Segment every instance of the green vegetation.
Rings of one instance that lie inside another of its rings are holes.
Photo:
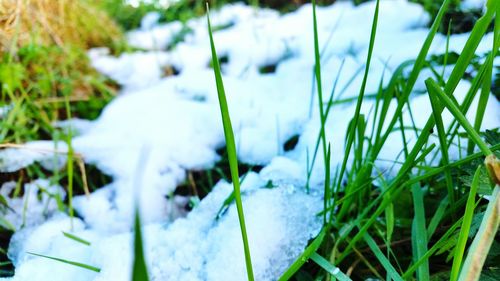
[[[65,141],[69,148],[67,167],[61,171],[49,172],[36,163],[16,173],[0,173],[0,182],[15,181],[18,185],[12,197],[22,196],[25,192],[22,188],[23,184],[37,178],[49,178],[53,184],[58,184],[66,188],[69,195],[63,203],[59,194],[46,193],[57,202],[61,211],[67,210],[73,217],[72,197],[102,186],[102,182],[109,182],[109,178],[90,166],[85,167],[81,156],[74,153],[71,148],[71,138],[75,133],[69,128],[55,127],[55,122],[77,117],[91,120],[98,117],[102,109],[116,94],[117,85],[91,67],[86,51],[90,47],[107,46],[116,54],[125,46],[121,31],[108,15],[91,1],[30,1],[30,5],[24,5],[23,1],[9,1],[1,3],[0,16],[0,107],[4,110],[0,119],[0,144],[1,148],[19,146],[29,141],[49,139]],[[5,249],[14,230],[12,224],[3,218],[3,213],[8,207],[5,198],[1,197],[2,202],[0,230],[1,243],[0,262],[0,275],[12,275],[12,267],[6,256]],[[102,24],[108,28],[102,29]]]
[[[330,175],[331,150],[325,136],[325,124],[331,108],[346,100],[325,100],[323,94],[315,1],[313,1],[315,76],[321,126],[310,170],[320,147],[325,164],[324,209],[321,214],[324,224],[320,233],[279,280],[343,280],[372,278],[402,280],[470,280],[482,272],[484,276],[499,277],[500,244],[498,240],[499,164],[500,134],[498,130],[480,132],[490,89],[498,98],[500,77],[493,77],[493,64],[500,42],[499,1],[489,1],[487,11],[461,11],[456,0],[435,1],[417,0],[430,12],[433,20],[429,33],[414,62],[406,62],[395,70],[387,86],[373,95],[365,93],[373,48],[377,43],[378,0],[374,14],[362,84],[345,142],[346,154],[336,175]],[[1,106],[10,108],[0,122],[0,142],[3,147],[39,139],[64,140],[71,147],[72,131],[54,127],[53,122],[74,117],[94,119],[106,103],[115,96],[117,87],[90,67],[85,48],[101,43],[111,47],[116,54],[125,48],[119,30],[101,41],[93,39],[83,45],[34,40],[14,41],[2,45],[0,66]],[[407,108],[418,77],[424,67],[436,67],[454,63],[452,74],[446,79],[440,71],[426,81],[427,92],[433,111],[425,126],[414,131],[418,138],[414,146],[406,145],[403,150],[404,160],[396,176],[389,178],[384,172],[375,170],[374,165],[390,134],[398,131],[406,141],[408,132],[402,129],[411,125],[403,123],[402,112]],[[238,211],[249,280],[253,280],[252,265],[245,226],[235,145],[220,69],[211,29],[209,29],[214,70],[227,146],[226,158],[214,170],[202,172],[189,183],[193,195],[207,194],[219,178],[232,179],[234,191],[225,204],[235,201]],[[110,180],[90,167],[82,168],[82,160],[70,150],[67,168],[53,175],[36,164],[14,175],[1,175],[2,180],[15,179],[20,185],[38,177],[50,178],[69,190],[69,199],[61,204],[61,209],[73,215],[71,198]],[[123,0],[99,0],[99,7],[109,12],[124,31],[138,27],[143,16],[150,11],[160,11],[161,21],[186,20],[206,13],[203,1],[180,1],[167,9],[155,2],[134,7],[124,4]],[[472,31],[461,54],[447,52],[441,56],[427,56],[436,33],[452,34]],[[135,255],[133,270],[134,280],[148,280],[142,243],[139,216],[136,212],[134,241]],[[12,275],[12,267],[5,256],[5,250],[13,229],[6,220],[0,222],[0,275]],[[476,56],[475,50],[486,32],[493,30],[495,35],[492,51],[484,57]],[[452,94],[462,79],[468,79],[472,85],[463,103],[458,104]],[[467,153],[457,160],[449,159],[448,150],[458,139],[467,144]],[[258,5],[290,11],[303,1],[292,4],[288,1],[259,1]],[[359,110],[366,99],[375,99],[373,124]],[[465,116],[476,96],[479,100],[476,120],[467,120]],[[43,257],[99,272],[99,268],[54,257]],[[448,128],[443,124],[442,115],[446,108],[456,119]],[[86,245],[90,242],[65,232],[65,237]],[[427,155],[441,159],[438,166],[433,166],[426,159]],[[396,110],[389,115],[389,103],[396,98]],[[211,1],[212,6],[218,7],[233,1]],[[466,72],[471,65],[478,71],[473,76]],[[440,142],[436,145],[428,140],[435,135]],[[1,209],[7,208],[4,197],[0,197]],[[411,67],[409,74],[402,70]],[[481,153],[473,153],[476,146]],[[349,162],[354,169],[348,170]]]
[[[498,242],[494,240],[498,225],[498,216],[491,212],[497,202],[496,192],[488,205],[482,199],[477,200],[477,195],[492,194],[496,179],[496,172],[486,172],[486,167],[478,160],[485,156],[492,159],[488,161],[488,171],[499,171],[498,161],[492,152],[499,148],[498,132],[489,131],[482,135],[478,130],[484,114],[486,98],[482,98],[474,126],[464,116],[481,86],[488,93],[491,78],[492,60],[495,56],[499,41],[497,35],[491,52],[479,67],[479,74],[472,79],[472,86],[463,104],[457,104],[453,97],[453,92],[474,58],[474,53],[482,37],[490,27],[493,17],[499,10],[499,4],[490,1],[487,12],[476,23],[463,51],[456,59],[452,74],[447,81],[438,75],[439,84],[432,79],[426,81],[434,111],[424,128],[420,130],[416,144],[412,147],[405,147],[405,160],[394,179],[386,179],[383,173],[375,171],[373,165],[389,134],[398,128],[394,126],[402,120],[401,115],[420,72],[425,65],[428,50],[453,1],[444,1],[409,75],[405,77],[402,72],[396,71],[388,86],[378,92],[375,111],[374,134],[363,137],[366,120],[359,113],[359,105],[363,102],[364,82],[361,88],[356,112],[349,129],[346,145],[347,152],[338,175],[331,182],[326,171],[326,182],[330,184],[325,192],[325,213],[330,213],[331,222],[327,220],[324,228],[329,230],[325,237],[323,233],[312,244],[317,252],[306,250],[307,256],[303,256],[283,275],[288,277],[309,257],[323,270],[299,269],[297,276],[307,275],[314,279],[345,278],[336,275],[346,269],[353,280],[373,277],[384,279],[405,280],[409,279],[428,280],[444,276],[453,280],[468,278],[465,274],[480,270],[484,263],[492,265],[499,258],[496,250],[488,255],[488,249],[498,247]],[[475,154],[469,149],[469,155],[455,162],[450,162],[447,151],[458,133],[459,124],[467,132],[458,136],[467,139],[480,148],[483,153]],[[471,251],[466,266],[462,262],[469,239],[476,235],[480,223],[483,227],[482,239],[475,239],[476,245],[483,241],[489,241],[477,246],[482,251]],[[446,131],[440,118],[445,106],[457,120]],[[431,154],[442,154],[441,167],[433,167],[426,163],[425,156]],[[398,97],[398,106],[393,116],[387,116],[387,97]],[[366,67],[368,69],[376,31],[377,11],[376,7]],[[441,148],[427,142],[434,126],[436,126]],[[360,129],[362,134],[360,143],[365,143],[359,148],[352,145]],[[321,102],[321,79],[316,68],[318,93]],[[318,40],[315,35],[316,65],[318,69]],[[361,150],[351,158],[348,153],[351,147]],[[345,169],[347,161],[352,161],[354,169],[350,172]],[[329,160],[328,151],[323,143],[324,159]],[[483,272],[495,274],[496,269],[487,267]],[[323,139],[323,125],[318,134],[318,139]],[[494,34],[499,32],[498,20]],[[472,180],[463,181],[465,177],[469,178],[473,174]],[[493,142],[486,144],[483,138]],[[330,169],[327,161],[324,169]],[[323,108],[319,115],[324,118]],[[413,212],[407,209],[413,205]],[[448,263],[453,257],[453,264]],[[490,212],[485,214],[486,207]]]
[[[240,189],[240,183],[236,148],[232,126],[224,88],[222,78],[222,76],[212,34],[210,19],[207,12],[208,32],[209,32],[212,56],[212,65],[213,65],[219,101],[222,118],[227,151],[232,181],[233,181],[234,193],[242,237],[245,256],[246,268],[249,281],[253,281],[254,279],[251,259],[247,233],[246,230],[245,221]],[[208,3],[207,5],[207,10],[208,12]]]

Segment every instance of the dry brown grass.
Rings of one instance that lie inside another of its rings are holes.
[[[86,49],[97,46],[109,46],[121,38],[121,32],[119,28],[108,15],[97,7],[96,1],[88,0],[0,0],[0,52],[13,51],[18,47],[31,43],[43,45],[57,45],[61,47],[69,45]]]

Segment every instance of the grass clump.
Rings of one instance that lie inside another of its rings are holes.
[[[118,27],[105,12],[96,5],[94,1],[86,0],[75,1],[69,0],[5,0],[0,3],[0,51],[14,54],[17,48],[29,44],[46,45],[55,45],[62,47],[69,45],[86,49],[99,46],[111,46],[120,39],[121,33]]]
[[[14,180],[19,187],[12,197],[22,197],[24,184],[38,178],[47,178],[51,180],[51,184],[60,185],[67,189],[69,195],[66,202],[58,202],[60,210],[69,210],[70,216],[74,215],[71,204],[71,196],[88,192],[88,186],[94,184],[94,178],[87,180],[87,172],[81,156],[73,152],[70,140],[75,133],[71,129],[55,127],[54,122],[76,117],[95,120],[103,107],[115,95],[116,85],[92,68],[86,52],[89,47],[107,46],[117,53],[123,45],[123,36],[119,27],[94,1],[86,0],[75,1],[69,0],[0,0],[0,109],[0,147],[15,147],[32,140],[46,140],[65,141],[69,148],[67,165],[63,169],[49,172],[36,163],[16,173],[0,175],[0,179],[4,182]],[[2,275],[13,275],[11,265],[4,255],[0,253],[1,271]],[[1,241],[7,241],[12,234],[4,222],[0,228]],[[95,179],[109,181],[107,177],[89,166],[89,172],[99,176]],[[8,245],[1,244],[2,249]],[[8,208],[1,212],[9,212]]]
[[[69,118],[64,102],[69,101],[71,111],[75,117],[95,118],[103,106],[114,94],[114,85],[93,69],[86,54],[88,48],[99,46],[109,46],[116,50],[123,43],[120,29],[94,2],[85,0],[80,1],[60,0],[55,1],[41,0],[32,1],[22,0],[18,1],[8,0],[0,2],[0,91],[1,95],[0,106],[9,109],[2,117],[2,128],[0,132],[0,143],[20,143],[34,139],[52,139],[54,131],[52,125],[53,121]]]
[[[406,130],[401,118],[405,107],[410,107],[409,100],[418,77],[423,68],[436,61],[428,55],[428,51],[448,12],[456,3],[452,0],[446,0],[441,3],[430,30],[415,61],[402,64],[402,68],[413,66],[410,72],[396,70],[387,86],[379,90],[373,110],[373,124],[369,124],[358,108],[365,99],[362,84],[354,117],[349,126],[345,144],[346,152],[338,173],[330,181],[329,174],[329,151],[323,138],[323,125],[318,133],[318,143],[322,142],[325,159],[325,208],[321,214],[330,218],[325,220],[324,231],[311,244],[314,248],[309,247],[282,277],[300,280],[302,275],[321,280],[350,278],[355,279],[371,278],[401,280],[431,280],[439,278],[467,280],[478,277],[484,264],[492,264],[497,256],[494,251],[500,244],[494,239],[498,228],[498,213],[493,213],[498,199],[497,173],[500,167],[496,158],[500,144],[496,131],[480,132],[492,78],[493,59],[498,49],[500,21],[496,20],[494,43],[491,50],[477,66],[477,73],[472,77],[466,77],[466,69],[475,63],[475,51],[484,35],[489,31],[500,8],[498,1],[489,1],[486,12],[475,22],[463,51],[452,58],[454,67],[448,79],[436,72],[437,78],[426,81],[433,112],[424,127]],[[401,132],[404,141],[410,132],[418,137],[412,146],[406,144],[401,153],[404,157],[395,177],[388,177],[374,165],[389,135],[396,131]],[[452,96],[459,82],[464,79],[471,80],[471,87],[462,103],[458,103]],[[471,125],[465,116],[478,92],[481,92],[475,121]],[[369,67],[371,50],[374,44],[378,6],[376,5],[366,69]],[[450,147],[456,144],[462,152],[459,160],[451,160],[448,154]],[[445,109],[454,116],[454,120],[446,129],[441,118]],[[389,116],[388,110],[389,102],[395,98],[398,106]],[[315,269],[300,266],[309,258],[317,265]],[[317,68],[319,64],[317,32],[314,39]],[[317,92],[321,101],[321,78],[316,75]],[[440,139],[438,146],[428,140],[434,134]],[[437,166],[428,160],[437,157],[442,158]],[[320,107],[321,125],[327,117]],[[480,197],[491,194],[489,203]],[[448,57],[445,53],[443,63],[447,65]],[[372,132],[366,133],[366,127],[373,127]],[[496,269],[485,269],[487,275]],[[473,147],[478,147],[481,152],[475,153]],[[346,167],[349,162],[353,163],[349,171]],[[468,148],[459,144],[469,142]],[[313,1],[313,18],[316,22],[315,14]],[[486,156],[486,165],[481,161]],[[465,133],[459,133],[459,128],[463,129]]]

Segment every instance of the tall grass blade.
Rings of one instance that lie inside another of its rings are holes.
[[[451,272],[450,280],[453,281],[457,280],[458,278],[460,267],[462,263],[463,256],[466,245],[467,240],[472,222],[475,206],[475,198],[479,183],[481,173],[481,165],[476,170],[468,197],[464,217],[462,224],[458,240],[454,250],[454,255],[452,267]]]
[[[327,148],[325,130],[325,125],[326,119],[324,109],[322,88],[321,71],[321,67],[320,60],[321,62],[319,47],[318,32],[317,28],[316,5],[316,1],[314,0],[312,1],[313,19],[314,43],[315,63],[315,75],[318,95],[319,111],[320,114],[321,128],[320,132],[321,136],[323,151],[323,153],[325,164],[327,159]]]
[[[379,5],[381,1],[377,0],[373,19],[367,58],[365,71],[361,86],[360,91],[356,105],[355,113],[353,119],[353,125],[348,133],[348,138],[345,150],[345,155],[341,167],[337,184],[337,190],[339,190],[341,185],[345,170],[346,170],[347,164],[352,146],[354,141],[355,132],[358,122],[360,115],[361,106],[363,101],[364,96],[366,87],[368,75],[370,67],[372,55],[375,42],[376,32],[378,23]],[[338,215],[338,220],[342,220],[343,216],[347,213],[349,207],[352,200],[352,198],[342,205]],[[346,194],[350,193],[349,187],[353,185],[348,185],[345,192]]]
[[[253,281],[254,279],[253,271],[250,252],[244,217],[243,208],[241,197],[239,177],[237,156],[235,142],[224,88],[221,72],[213,38],[210,21],[208,2],[207,3],[207,19],[211,50],[212,56],[212,60],[216,83],[220,108],[221,112],[228,156],[231,175],[235,196],[236,204],[243,242],[248,280]]]

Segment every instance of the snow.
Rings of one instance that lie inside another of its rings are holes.
[[[17,212],[7,212],[3,218],[11,224],[10,227],[14,230],[18,230],[22,227],[29,227],[41,224],[47,219],[58,212],[58,204],[57,200],[64,200],[66,193],[64,189],[58,185],[51,184],[49,180],[43,179],[39,179],[24,185],[24,193],[21,197],[11,198],[8,195],[14,192],[17,186],[16,182],[11,181],[3,183],[0,189],[0,193],[7,201],[8,206]]]
[[[240,232],[234,203],[219,220],[214,220],[232,186],[222,180],[186,217],[187,198],[173,195],[175,188],[186,180],[186,171],[210,169],[220,158],[216,151],[225,145],[213,72],[209,66],[211,58],[205,18],[193,19],[184,25],[178,22],[157,25],[152,14],[140,28],[127,34],[130,44],[143,50],[114,57],[104,48],[90,50],[89,55],[95,68],[118,82],[122,87],[121,94],[112,101],[95,121],[73,120],[58,125],[78,131],[71,144],[85,162],[93,164],[113,178],[113,182],[91,193],[89,197],[74,197],[74,207],[81,218],[74,218],[72,230],[69,218],[51,207],[46,222],[34,213],[34,221],[15,234],[9,250],[16,267],[15,280],[130,280],[131,226],[135,201],[139,203],[144,229],[147,262],[153,280],[244,280],[245,272]],[[247,174],[242,184],[243,200],[256,280],[275,280],[303,250],[309,240],[318,233],[322,222],[316,215],[322,208],[321,187],[324,177],[323,158],[318,156],[309,181],[312,193],[306,195],[307,171],[318,136],[320,123],[316,93],[311,97],[314,60],[311,5],[305,5],[293,13],[281,15],[275,11],[233,4],[211,13],[213,27],[221,27],[213,35],[219,56],[229,60],[221,65],[240,162],[264,166],[260,172]],[[323,92],[326,101],[337,79],[335,99],[357,97],[362,81],[374,8],[373,1],[356,7],[346,2],[339,2],[331,6],[318,8],[318,30],[322,53]],[[415,58],[428,32],[429,17],[418,4],[399,1],[381,1],[379,24],[366,91],[367,95],[376,92],[381,84],[386,85],[395,69],[403,62]],[[63,167],[67,147],[64,142],[36,141],[22,147],[0,150],[0,170],[11,172],[38,162],[51,169]],[[332,106],[325,128],[327,140],[332,144],[332,173],[343,158],[346,128],[354,112],[354,103],[343,103]],[[410,101],[414,119],[405,108],[402,122],[422,128],[432,112],[428,97],[417,93],[425,90],[424,80],[434,74],[426,68],[419,78]],[[376,163],[377,169],[389,176],[397,171],[403,145],[399,131],[390,135]],[[28,251],[83,262],[102,269],[97,273],[27,254]],[[500,122],[498,101],[490,97],[482,128],[497,127]],[[429,54],[442,54],[445,50],[446,35],[437,34]],[[460,53],[468,34],[459,34],[450,37],[450,50]],[[92,242],[92,246],[85,246],[63,237],[61,231],[69,231]],[[360,110],[368,120],[373,119],[374,101],[367,99]],[[453,95],[461,102],[471,83],[462,81]],[[494,35],[490,34],[479,44],[478,53],[489,52]],[[299,136],[297,146],[288,152],[283,146],[292,136]],[[10,199],[17,213],[23,206],[21,199]],[[42,196],[42,202],[33,202],[33,212],[40,213],[44,202]],[[417,139],[410,129],[406,131],[410,147]],[[275,72],[260,73],[259,69],[266,66],[276,66]],[[172,67],[179,71],[178,75],[166,76],[165,69]],[[13,183],[2,185],[2,194],[9,194]],[[476,99],[467,117],[472,121],[477,104]],[[447,125],[454,119],[446,111],[442,118]],[[450,157],[458,157],[459,150],[452,145]],[[396,107],[394,100],[389,107],[389,117]],[[172,48],[182,32],[183,40]],[[452,69],[449,65],[444,72],[446,78]]]
[[[215,220],[219,209],[232,190],[232,185],[225,182],[219,182],[212,193],[202,201],[200,205],[185,218],[179,219],[169,226],[162,224],[153,224],[144,228],[145,251],[148,267],[154,280],[244,280],[246,274],[241,235],[234,203],[219,220]],[[15,259],[17,268],[14,280],[32,280],[35,271],[37,280],[131,280],[131,234],[127,233],[115,235],[102,239],[97,232],[85,229],[82,221],[75,219],[72,233],[91,242],[91,246],[83,246],[62,236],[62,231],[70,231],[70,219],[66,217],[56,217],[37,227],[22,230],[16,234],[9,255]],[[287,265],[294,261],[305,247],[307,243],[321,228],[321,219],[313,214],[321,211],[321,196],[307,194],[292,185],[281,185],[271,189],[261,188],[266,182],[258,175],[253,173],[247,175],[242,185],[243,201],[254,268],[257,280],[272,280],[286,269]],[[83,269],[58,263],[52,266],[52,261],[26,254],[27,251],[45,254],[85,263],[102,268],[98,275]],[[38,243],[39,239],[48,243]],[[54,275],[54,270],[62,273]]]
[[[483,9],[486,5],[487,0],[465,0],[461,2],[461,7],[464,9]]]

